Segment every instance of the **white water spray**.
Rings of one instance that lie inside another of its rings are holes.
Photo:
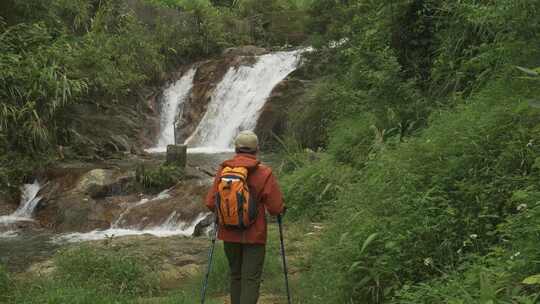
[[[196,72],[196,68],[191,68],[177,81],[165,90],[163,93],[164,102],[162,106],[161,113],[160,132],[158,142],[155,147],[146,150],[151,153],[160,152],[165,152],[167,145],[175,144],[175,127],[176,117],[181,116],[181,112],[183,111],[183,104],[191,92],[191,89],[193,85],[193,80]]]
[[[37,180],[30,184],[26,184],[22,186],[21,193],[22,193],[19,208],[11,214],[7,216],[0,216],[0,224],[8,224],[13,223],[19,221],[31,221],[34,210],[37,206],[41,199],[41,198],[38,194],[41,188],[41,186]]]
[[[198,152],[207,153],[228,151],[232,150],[233,139],[241,131],[255,128],[261,110],[274,87],[288,75],[296,69],[300,61],[301,50],[285,52],[278,52],[260,56],[255,64],[251,66],[241,66],[237,68],[230,68],[217,87],[205,114],[195,131],[186,141],[190,152]]]

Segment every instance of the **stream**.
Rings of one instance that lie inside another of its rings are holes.
[[[151,167],[163,162],[166,146],[177,142],[176,129],[192,92],[193,82],[198,69],[196,65],[188,69],[179,79],[164,90],[160,115],[160,132],[156,135],[155,146],[146,148],[147,156],[97,163],[82,163],[64,164],[47,177],[22,186],[19,207],[10,214],[0,216],[0,262],[12,271],[25,271],[33,264],[49,260],[59,248],[82,242],[97,242],[105,240],[125,238],[133,240],[140,246],[154,242],[161,244],[172,242],[183,248],[182,241],[189,247],[197,246],[200,254],[205,247],[190,242],[191,237],[208,233],[208,213],[203,204],[203,198],[212,181],[212,176],[220,163],[233,155],[233,140],[240,131],[253,129],[273,88],[298,67],[302,50],[271,53],[255,57],[255,63],[250,65],[231,66],[211,94],[207,108],[193,132],[184,142],[188,147],[186,178],[173,187],[154,194],[135,193],[133,186],[137,167],[142,164]],[[275,155],[266,154],[261,159],[271,162],[275,159]]]

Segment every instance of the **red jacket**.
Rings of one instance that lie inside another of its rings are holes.
[[[278,185],[277,181],[270,168],[260,163],[255,156],[250,154],[238,153],[234,158],[223,162],[217,173],[212,187],[209,191],[206,198],[206,206],[213,211],[215,210],[215,197],[221,173],[221,168],[226,166],[233,167],[244,167],[248,168],[248,184],[252,192],[254,192],[255,198],[258,203],[258,215],[254,224],[243,230],[231,228],[219,227],[218,238],[226,242],[257,244],[265,244],[267,236],[266,215],[266,211],[272,215],[277,215],[283,212],[284,206],[281,192]]]

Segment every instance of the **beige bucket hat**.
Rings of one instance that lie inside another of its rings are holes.
[[[236,149],[242,149],[240,148],[248,149],[254,151],[258,150],[258,138],[256,134],[254,132],[250,131],[243,131],[239,133],[235,139],[234,143]]]

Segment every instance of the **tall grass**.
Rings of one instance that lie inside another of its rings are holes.
[[[7,297],[9,290],[10,292],[11,283],[10,278],[5,268],[0,264],[0,300],[5,300]]]
[[[432,125],[418,137],[382,152],[374,159],[368,162],[359,177],[337,199],[335,211],[330,217],[330,227],[317,248],[312,270],[306,277],[306,303],[385,303],[401,288],[440,277],[442,273],[455,273],[473,255],[502,255],[501,259],[496,261],[498,265],[516,251],[517,241],[525,235],[512,234],[516,242],[507,248],[500,238],[509,231],[496,229],[509,221],[518,206],[519,199],[526,199],[530,205],[538,190],[536,186],[540,177],[535,165],[538,148],[528,143],[540,139],[537,110],[524,104],[515,103],[516,95],[521,101],[538,94],[537,90],[531,91],[526,81],[508,80],[489,85],[481,94],[476,94],[469,104],[454,111],[448,111],[434,117]],[[536,260],[539,251],[535,249],[526,255],[529,267],[519,270],[523,276],[531,275],[538,271]],[[518,277],[499,281],[507,292],[520,281]],[[484,276],[478,267],[473,266],[468,278]],[[490,269],[496,275],[507,276],[508,272],[495,267]],[[529,296],[526,290],[519,290],[518,295]],[[501,300],[511,296],[501,294],[497,299]],[[482,294],[471,295],[476,302]],[[530,247],[522,243],[520,252]],[[534,219],[536,214],[528,213]]]
[[[76,303],[85,304],[96,303],[100,304],[119,303],[131,303],[140,296],[150,297],[158,293],[158,281],[157,277],[149,266],[139,259],[106,249],[106,250],[87,247],[82,247],[66,250],[58,254],[54,259],[56,270],[51,277],[19,279],[10,283],[3,278],[7,278],[6,273],[0,269],[0,288],[5,288],[0,296],[4,297],[7,303]],[[6,283],[10,285],[9,289],[5,289]]]

